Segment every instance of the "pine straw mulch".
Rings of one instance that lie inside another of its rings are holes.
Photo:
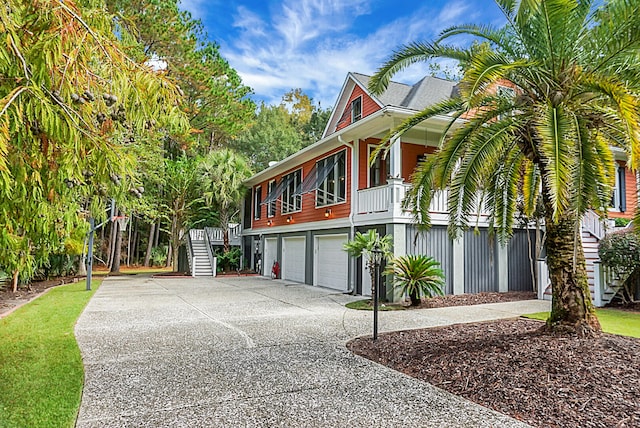
[[[522,318],[475,324],[462,324],[443,327],[381,334],[376,343],[369,337],[355,339],[348,344],[348,348],[357,354],[490,408],[537,427],[640,427],[640,339],[604,334],[591,338],[580,338],[573,336],[552,335],[541,332],[542,323]]]

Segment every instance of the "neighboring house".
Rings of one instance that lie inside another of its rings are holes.
[[[446,294],[533,289],[529,246],[534,238],[528,239],[526,230],[516,230],[512,241],[504,248],[488,240],[487,215],[483,213],[469,223],[478,225],[479,233],[469,230],[454,242],[447,235],[447,201],[444,193],[435,198],[431,206],[433,228],[428,233],[419,233],[410,214],[401,208],[411,175],[419,161],[434,151],[451,117],[445,116],[432,118],[411,129],[393,144],[386,159],[379,158],[370,166],[368,157],[390,130],[425,107],[455,94],[456,83],[433,77],[425,77],[413,86],[392,82],[384,94],[377,97],[367,91],[370,76],[349,72],[321,140],[250,178],[246,183],[251,190],[246,199],[243,211],[243,253],[245,262],[268,276],[275,260],[279,262],[283,279],[366,295],[370,293],[370,281],[361,259],[350,258],[341,246],[357,232],[372,229],[393,236],[394,255],[425,254],[435,257],[441,264],[446,276]],[[621,156],[619,178],[611,216],[630,216],[636,204],[635,176],[624,169]]]

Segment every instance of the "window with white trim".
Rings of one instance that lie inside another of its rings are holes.
[[[362,98],[363,97],[359,96],[352,101],[351,106],[351,122],[353,123],[361,119],[362,117]]]
[[[274,217],[276,213],[276,202],[275,200],[273,201],[268,203],[267,213],[267,217]],[[268,182],[267,191],[267,195],[271,194],[275,189],[276,185],[276,181],[275,179]]]
[[[323,181],[319,184],[316,190],[316,206],[325,206],[340,203],[346,201],[346,152],[345,150],[320,160],[316,162],[317,170],[321,171],[329,167],[330,169],[325,172],[326,176]]]
[[[282,177],[285,185],[282,195],[282,214],[296,212],[301,210],[302,200],[302,195],[294,193],[300,184],[302,171],[303,170],[299,169]]]
[[[626,212],[626,191],[625,172],[625,168],[616,162],[615,165],[615,180],[610,207],[613,210],[622,212]]]
[[[261,216],[261,208],[262,190],[262,186],[258,186],[254,188],[254,219],[258,220]]]

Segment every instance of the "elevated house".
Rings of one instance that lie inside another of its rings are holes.
[[[428,233],[418,232],[411,215],[403,209],[402,202],[409,186],[410,177],[419,161],[434,151],[450,119],[446,116],[432,118],[415,127],[393,143],[386,159],[378,158],[372,166],[368,163],[369,156],[388,132],[425,107],[456,94],[456,83],[433,77],[426,77],[413,85],[392,82],[382,95],[374,96],[367,89],[370,77],[362,74],[348,73],[321,140],[251,177],[246,183],[251,190],[245,201],[242,218],[242,245],[245,262],[268,276],[275,261],[279,262],[282,279],[364,295],[370,294],[369,276],[361,259],[350,258],[341,246],[358,231],[373,229],[392,236],[394,255],[427,254],[440,261],[446,276],[446,293],[454,294],[490,291],[533,290],[532,237],[526,229],[516,230],[512,241],[504,248],[488,239],[487,214],[481,212],[473,222],[479,226],[479,233],[470,230],[453,242],[447,234],[448,209],[445,192],[435,197],[430,207],[433,227]],[[610,216],[630,217],[637,202],[635,176],[625,169],[623,153],[616,153],[619,168],[618,181]]]

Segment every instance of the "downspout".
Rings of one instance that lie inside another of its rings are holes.
[[[350,173],[351,181],[351,206],[349,218],[350,232],[350,240],[355,236],[355,229],[354,218],[356,209],[357,191],[357,183],[355,177],[357,177],[358,168],[357,161],[356,144],[351,144],[354,142],[345,142],[341,135],[338,135],[337,138],[339,143],[344,145],[351,146],[351,169]],[[355,283],[357,263],[355,258],[350,257],[351,273],[349,280],[349,287],[345,294],[354,294],[355,290]]]

